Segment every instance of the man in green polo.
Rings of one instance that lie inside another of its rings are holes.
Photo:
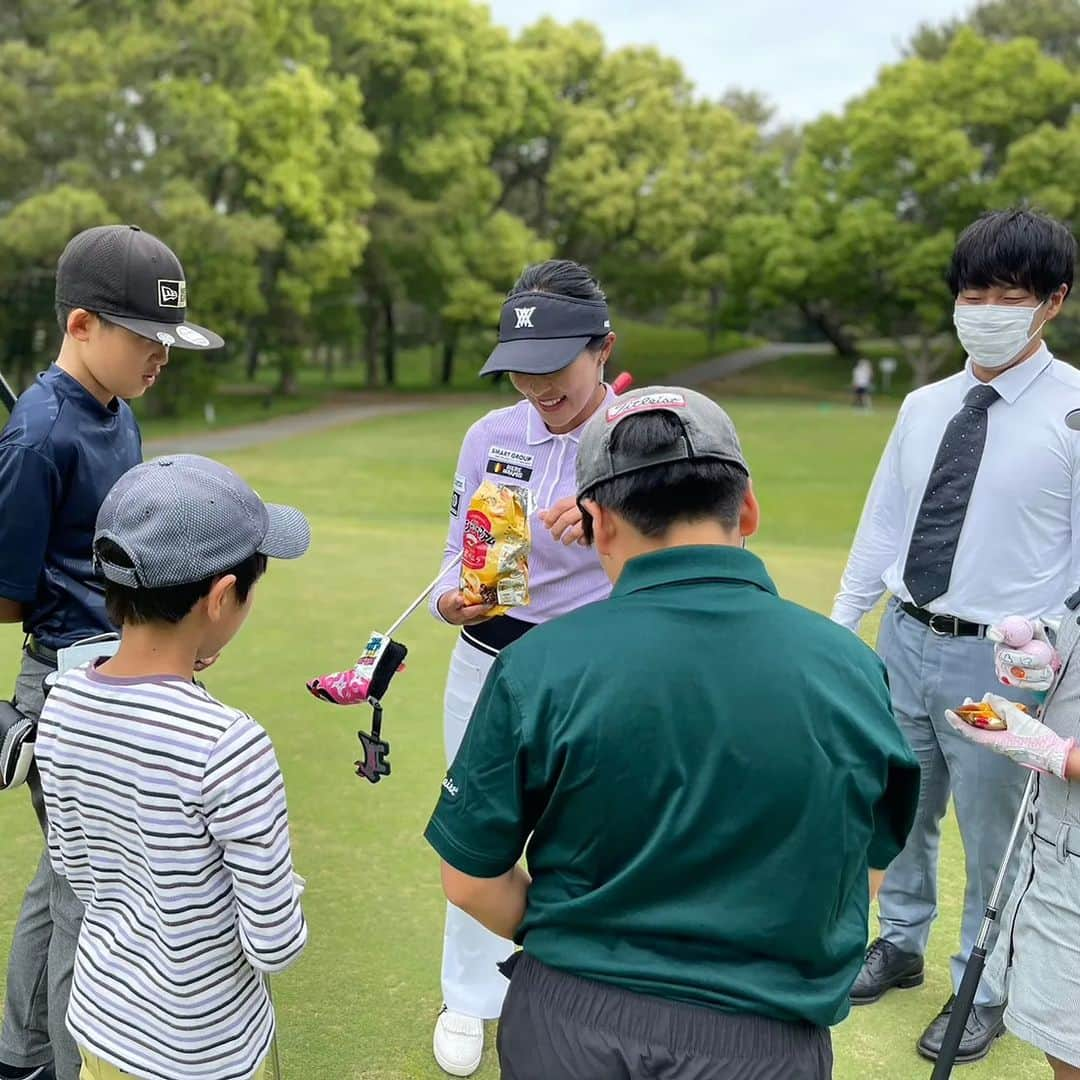
[[[882,663],[855,635],[780,597],[760,560],[742,548],[758,526],[759,511],[736,432],[722,408],[693,391],[652,387],[622,397],[586,424],[578,447],[577,484],[587,532],[615,586],[611,597],[540,627],[502,652],[492,668],[425,835],[442,858],[447,898],[494,931],[522,943],[500,1022],[499,1053],[504,1080],[604,1080],[614,1078],[820,1080],[831,1075],[830,1026],[843,1018],[867,940],[868,869],[884,869],[903,846],[917,803],[919,766],[893,720]]]

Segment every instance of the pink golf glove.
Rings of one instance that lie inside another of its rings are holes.
[[[1050,688],[1061,665],[1060,658],[1050,642],[1044,624],[1039,621],[1033,622],[1020,616],[1011,616],[987,630],[987,637],[995,643],[995,674],[1003,685],[1034,691],[1044,691]]]
[[[986,694],[983,699],[1007,724],[1006,731],[990,731],[977,728],[965,723],[953,710],[947,710],[945,716],[950,725],[967,739],[1004,755],[1024,766],[1064,778],[1069,755],[1074,746],[1074,740],[1062,738],[1044,724],[1006,699],[993,694]]]

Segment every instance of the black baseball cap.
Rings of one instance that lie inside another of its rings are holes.
[[[542,291],[520,293],[504,302],[501,313],[498,344],[481,370],[481,375],[505,372],[528,374],[547,374],[562,370],[575,360],[591,339],[611,333],[610,314],[606,302],[599,300],[585,300]]]
[[[224,340],[209,329],[186,322],[187,288],[182,265],[173,251],[158,238],[132,224],[93,227],[76,235],[67,245],[57,264],[55,302],[86,309],[147,339],[157,341],[169,347],[203,350],[222,348]]]

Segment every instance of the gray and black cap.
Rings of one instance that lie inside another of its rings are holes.
[[[480,375],[508,372],[527,374],[547,374],[559,371],[571,364],[591,340],[611,333],[610,313],[606,301],[578,299],[548,292],[536,291],[523,293],[506,300],[501,311],[498,344],[481,370]]]
[[[174,348],[205,350],[221,348],[224,340],[214,332],[186,321],[187,287],[183,267],[174,252],[158,238],[130,224],[93,227],[72,237],[61,256],[57,267],[55,300],[69,307],[86,309],[143,337]]]
[[[107,579],[128,587],[154,589],[200,582],[230,571],[255,553],[282,559],[293,559],[305,554],[310,542],[310,527],[304,515],[294,507],[265,503],[237,473],[214,460],[196,455],[185,454],[158,458],[130,469],[115,483],[103,502],[97,518],[94,542],[96,566]],[[96,551],[99,540],[109,539],[125,553],[132,566],[111,564]]]
[[[629,392],[619,397],[609,406],[596,412],[583,428],[579,443],[576,465],[576,484],[579,499],[601,482],[639,472],[657,465],[681,461],[720,461],[736,466],[749,476],[749,472],[734,425],[726,412],[713,400],[695,391],[683,388],[652,386]],[[634,454],[611,450],[611,438],[619,423],[629,417],[652,411],[665,411],[677,418],[683,433],[673,442],[658,446],[646,453]]]

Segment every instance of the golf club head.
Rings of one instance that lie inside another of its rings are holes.
[[[328,703],[340,705],[351,705],[380,700],[386,693],[392,679],[403,667],[403,662],[408,653],[407,647],[378,632],[373,632],[360,659],[352,669],[318,677],[307,682],[306,687],[313,696]]]
[[[355,762],[357,775],[374,784],[379,782],[383,776],[388,776],[391,772],[391,766],[388,760],[390,746],[388,742],[372,734],[361,731],[357,733],[364,757]]]

